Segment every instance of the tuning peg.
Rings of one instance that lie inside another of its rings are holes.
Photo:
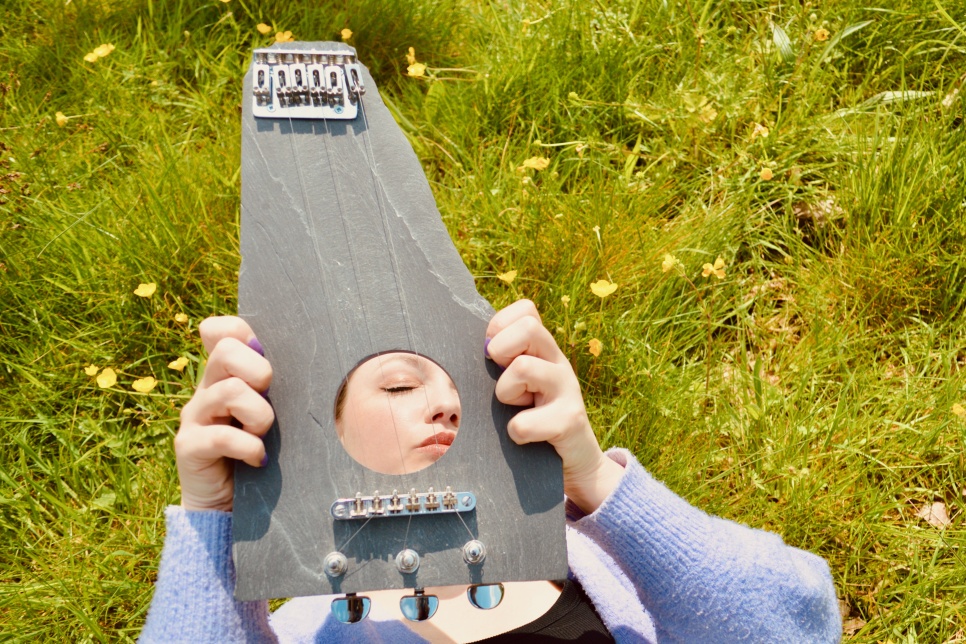
[[[351,593],[342,598],[338,598],[332,601],[330,610],[335,618],[339,621],[346,624],[351,624],[359,622],[363,620],[368,616],[371,606],[371,601],[369,597],[362,596],[358,596],[354,593]]]
[[[497,607],[501,602],[504,596],[504,587],[501,582],[496,584],[474,585],[467,588],[467,596],[470,603],[475,607],[479,609],[488,610]]]
[[[400,600],[400,609],[404,617],[411,621],[424,621],[433,617],[438,609],[439,601],[438,597],[434,595],[425,595],[423,588],[415,588],[413,596],[403,596]]]

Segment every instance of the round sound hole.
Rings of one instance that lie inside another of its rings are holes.
[[[434,463],[450,449],[458,433],[461,419],[460,397],[455,385],[446,371],[431,359],[411,352],[393,351],[368,358],[351,371],[340,387],[335,404],[335,420],[339,440],[350,456],[363,466],[380,473],[400,475],[418,471]]]

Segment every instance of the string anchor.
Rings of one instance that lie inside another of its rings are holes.
[[[328,554],[325,558],[323,563],[323,567],[327,575],[331,577],[340,577],[346,573],[348,568],[348,561],[345,555],[337,550]]]
[[[413,596],[403,596],[400,600],[400,609],[404,617],[410,621],[424,621],[433,617],[438,609],[439,601],[437,595],[426,595],[423,588],[415,588]]]
[[[420,557],[416,551],[407,548],[399,552],[395,559],[396,566],[400,573],[405,574],[410,574],[416,572],[420,564]]]
[[[358,596],[354,593],[351,593],[342,598],[334,599],[331,604],[330,609],[334,617],[339,621],[346,624],[350,624],[357,623],[365,619],[369,614],[371,607],[371,601],[369,597],[362,596]]]
[[[470,540],[462,548],[462,553],[464,561],[469,565],[474,565],[481,564],[484,560],[486,556],[486,547],[480,540]]]

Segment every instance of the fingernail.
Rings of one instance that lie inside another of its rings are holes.
[[[267,389],[262,392],[260,392],[260,395],[267,400],[269,394],[270,388],[265,388]]]
[[[264,357],[264,349],[262,345],[256,337],[252,337],[246,345]]]
[[[269,458],[267,452],[263,457],[261,462],[260,467],[266,467],[268,463]]]
[[[491,340],[491,338],[486,338],[484,342],[484,349],[485,357],[489,359],[492,359],[490,355],[488,350],[488,346]]]

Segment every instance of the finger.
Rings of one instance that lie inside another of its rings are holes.
[[[225,457],[243,461],[255,467],[261,467],[266,453],[264,444],[261,438],[245,431],[228,425],[210,425],[208,426],[183,426],[175,438],[175,449],[179,463],[195,463],[200,464],[213,463]]]
[[[210,352],[201,383],[199,388],[206,388],[211,386],[216,382],[233,377],[239,378],[257,391],[265,391],[269,388],[272,377],[272,368],[270,363],[251,348],[234,337],[225,337],[220,340]]]
[[[541,320],[540,315],[535,305],[531,300],[521,299],[511,304],[497,312],[489,322],[486,332],[486,338],[492,338],[504,329],[519,319],[526,317],[532,317],[539,321]]]
[[[240,422],[244,430],[258,436],[263,436],[271,427],[275,417],[273,408],[264,397],[251,388],[246,382],[235,376],[218,382],[200,391],[183,407],[181,418],[183,425],[198,425],[203,426],[227,423],[229,418],[233,418]]]
[[[538,318],[527,315],[520,317],[491,338],[487,346],[488,353],[493,360],[502,366],[506,367],[519,355],[530,355],[557,364],[562,364],[567,362],[566,358],[557,345],[551,334],[542,324]]]
[[[524,406],[534,404],[536,397],[540,395],[553,398],[559,391],[565,381],[566,373],[561,373],[562,367],[537,357],[526,355],[521,355],[514,360],[496,382],[495,392],[496,398],[507,405]]]
[[[199,326],[200,335],[206,351],[210,354],[219,341],[226,338],[233,338],[245,345],[255,337],[251,327],[243,320],[236,316],[214,316],[203,320]]]
[[[507,425],[508,436],[517,444],[524,444],[538,442],[547,442],[553,444],[560,454],[558,444],[571,434],[575,424],[586,418],[585,412],[582,407],[570,406],[562,402],[558,405],[547,405],[524,410],[515,415]]]

